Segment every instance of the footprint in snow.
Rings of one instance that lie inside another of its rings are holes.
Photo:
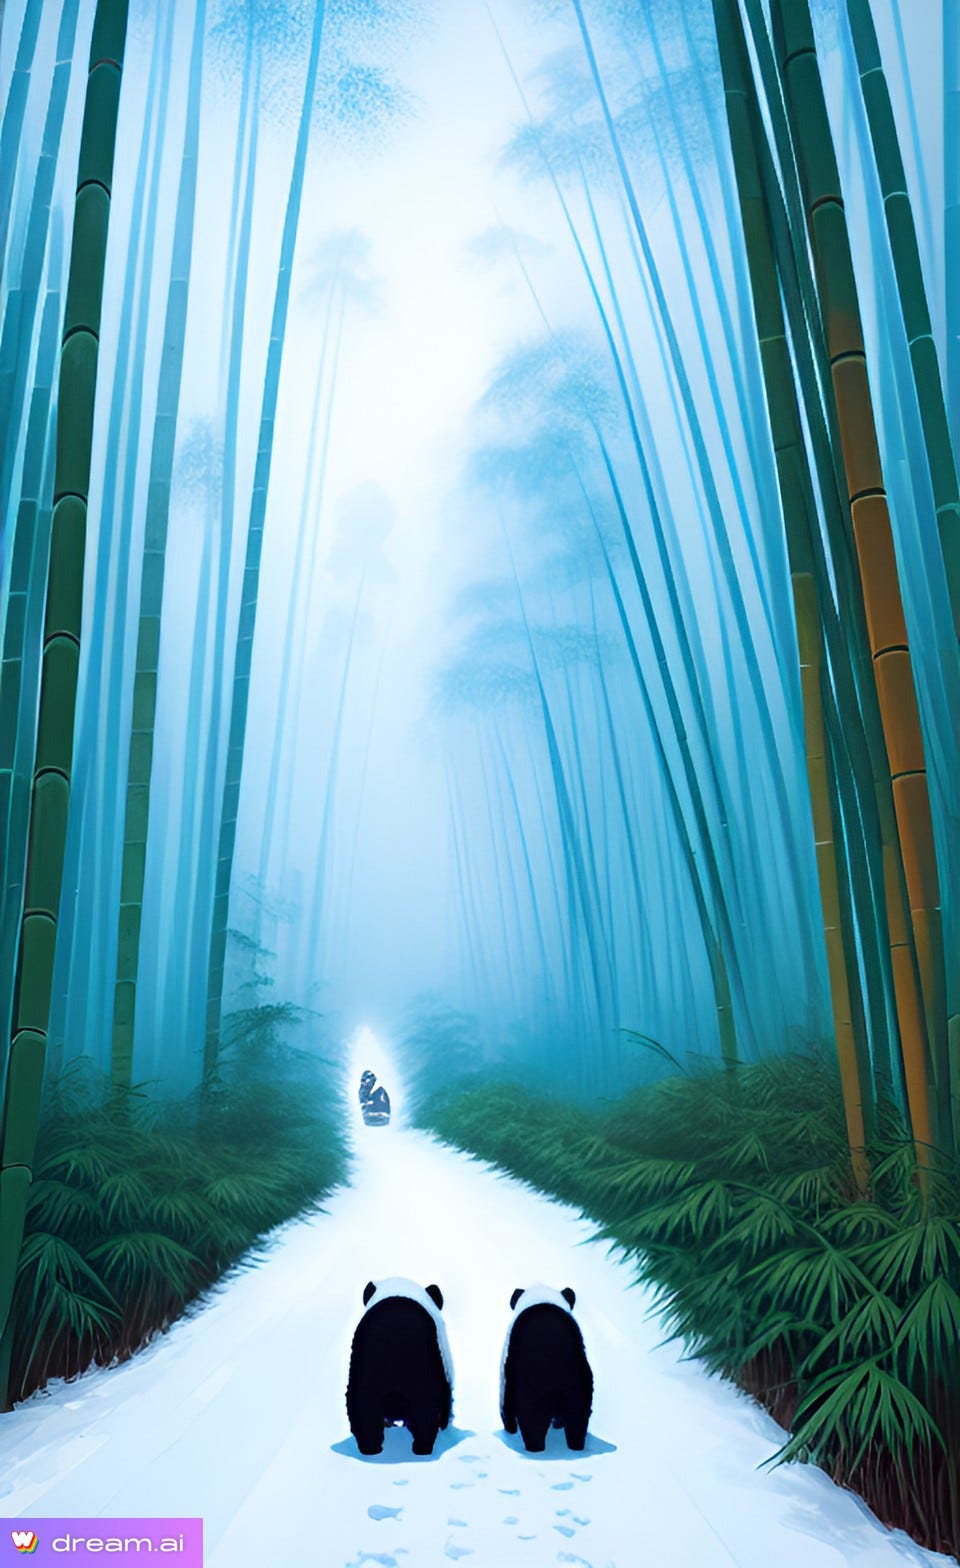
[[[515,1496],[521,1495],[519,1489],[513,1489],[499,1488],[498,1490],[502,1495]]]
[[[569,1539],[574,1536],[576,1532],[573,1528],[565,1525],[555,1525],[554,1529]]]
[[[467,1522],[456,1518],[448,1518],[447,1522],[448,1526],[463,1527],[467,1527]]]
[[[455,1561],[461,1558],[472,1554],[472,1549],[459,1546],[449,1541],[445,1546],[444,1553],[447,1558]]]
[[[394,1508],[383,1505],[374,1504],[369,1506],[367,1511],[370,1518],[379,1521],[386,1519],[394,1519],[399,1518],[403,1511],[403,1508]]]
[[[585,1559],[575,1554],[564,1552],[559,1552],[557,1558],[557,1562],[582,1565],[582,1568],[592,1568],[592,1565]],[[605,1568],[615,1568],[614,1564],[608,1563]]]
[[[451,1482],[451,1489],[466,1489],[471,1487],[475,1484],[472,1481],[468,1482]]]
[[[588,1482],[592,1479],[592,1475],[588,1473],[569,1472],[574,1479],[584,1482]]]
[[[517,1516],[506,1516],[502,1522],[506,1525],[515,1525],[520,1522]]]
[[[408,1479],[398,1479],[393,1481],[394,1486],[400,1487],[409,1485]]]
[[[553,1484],[551,1489],[556,1490],[573,1490],[573,1483],[571,1481],[558,1483]]]

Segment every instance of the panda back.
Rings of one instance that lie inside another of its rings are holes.
[[[453,1388],[453,1370],[445,1328],[440,1312],[426,1292],[410,1281],[397,1279],[386,1283],[389,1287],[385,1293],[372,1300],[358,1323],[353,1339],[353,1354],[380,1354],[384,1347],[389,1347],[390,1356],[402,1361],[408,1357],[432,1359],[435,1355],[449,1387]]]
[[[561,1358],[565,1360],[585,1358],[585,1349],[581,1330],[572,1313],[551,1303],[540,1302],[521,1310],[512,1325],[507,1348],[509,1358]]]

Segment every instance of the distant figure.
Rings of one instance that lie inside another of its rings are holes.
[[[361,1077],[359,1095],[362,1115],[365,1125],[370,1126],[386,1125],[390,1119],[390,1102],[386,1090],[381,1086],[375,1087],[375,1075],[369,1070],[365,1070]]]

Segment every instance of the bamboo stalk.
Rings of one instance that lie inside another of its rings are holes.
[[[863,1090],[852,1020],[850,983],[840,911],[840,894],[835,841],[835,809],[827,762],[822,695],[822,635],[814,576],[794,571],[790,576],[793,588],[804,707],[805,742],[818,870],[839,1067],[852,1168],[859,1190],[867,1190],[870,1169],[866,1158]]]
[[[772,14],[775,43],[794,140],[825,332],[860,579],[920,976],[922,1003],[917,993],[896,853],[888,827],[883,846],[883,869],[892,970],[911,1120],[918,1144],[930,1143],[933,1130],[927,1085],[932,1063],[938,1082],[938,1139],[949,1138],[945,986],[939,890],[922,733],[866,364],[857,289],[839,177],[820,76],[807,0],[773,0]]]
[[[65,0],[61,8],[54,67],[24,238],[16,289],[11,289],[5,306],[0,361],[5,366],[0,404],[0,534],[5,529],[14,487],[22,410],[27,404],[34,329],[38,308],[60,145],[65,117],[79,12],[79,0]]]
[[[852,984],[842,921],[836,840],[842,832],[834,787],[830,778],[820,682],[825,679],[822,625],[818,599],[824,588],[814,578],[810,531],[818,524],[784,322],[776,264],[764,205],[748,98],[749,64],[737,0],[712,0],[732,150],[785,531],[794,602],[804,721],[805,749],[833,1018],[852,1168],[861,1192],[869,1183],[861,1064],[866,1045],[857,1039],[853,1025]]]
[[[765,135],[757,134],[755,142],[784,301],[823,518],[825,538],[814,528],[811,537],[820,578],[833,580],[836,603],[826,597],[821,603],[830,667],[843,717],[842,747],[849,763],[849,777],[837,775],[842,795],[855,790],[865,858],[850,861],[858,878],[866,872],[870,888],[857,887],[859,906],[870,914],[877,936],[861,946],[871,998],[874,1069],[893,1087],[899,1105],[906,1111],[908,1103],[899,1038],[891,1038],[883,992],[889,990],[893,1017],[897,1018],[884,878],[895,877],[901,911],[907,907],[906,890],[886,749],[875,682],[843,464],[839,428],[817,290],[810,255],[800,183],[776,59],[760,0],[746,0],[746,9],[777,152],[778,170]],[[906,921],[907,959],[917,969],[911,928]],[[759,124],[759,106],[752,92],[752,113]],[[880,1048],[890,1063],[877,1067]],[[885,850],[889,869],[884,871]]]
[[[38,1124],[52,985],[55,936],[60,899],[70,782],[80,640],[86,521],[98,362],[99,337],[117,119],[127,25],[127,0],[98,0],[93,29],[80,150],[67,299],[60,362],[54,507],[23,915],[15,985],[13,1028],[4,1097],[0,1157],[0,1336],[6,1333],[17,1272]],[[7,1386],[0,1388],[0,1406],[8,1405]]]
[[[944,251],[943,260],[945,284],[947,406],[954,440],[960,439],[960,303],[957,298],[956,278],[960,267],[960,0],[943,0],[943,70],[944,112],[943,135],[944,173]]]
[[[124,440],[124,430],[138,432],[145,426],[146,359],[153,292],[163,141],[159,130],[167,120],[174,27],[172,7],[154,37],[131,208],[136,217],[127,234],[123,284],[118,307],[118,339],[126,348],[112,367],[96,549],[90,561],[92,615],[86,633],[87,660],[82,706],[78,714],[72,787],[76,809],[71,814],[65,858],[64,882],[79,894],[61,909],[52,1022],[57,1019],[71,1051],[82,1051],[90,1040],[107,1043],[116,959],[105,957],[116,922],[113,872],[119,869],[114,841],[120,824],[120,771],[113,762],[122,752],[121,717],[126,658],[127,603],[134,574],[131,563],[136,526],[135,499],[140,440]]]
[[[204,33],[207,0],[196,0],[190,65],[185,135],[177,202],[160,374],[148,487],[129,754],[123,816],[123,840],[117,958],[111,1045],[111,1076],[115,1085],[129,1087],[132,1080],[136,995],[147,850],[170,490],[182,373],[190,279],[197,176]]]
[[[13,195],[32,69],[42,13],[42,0],[27,0],[23,15],[14,66],[0,127],[0,278],[5,274],[4,264],[10,220],[13,215]],[[4,7],[0,4],[0,21]]]
[[[325,12],[325,0],[316,0],[294,161],[289,185],[273,308],[246,548],[232,687],[231,715],[218,837],[217,867],[209,945],[207,1011],[204,1053],[204,1077],[209,1080],[215,1068],[219,1046],[230,891],[240,794],[264,526],[268,495],[276,414],[293,264],[300,215]]]
[[[890,246],[907,337],[936,510],[938,528],[955,631],[960,639],[960,490],[923,277],[916,230],[897,133],[869,0],[847,0],[847,10],[883,200]],[[938,937],[931,929],[929,940],[935,947]]]

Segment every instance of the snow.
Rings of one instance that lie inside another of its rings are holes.
[[[648,1295],[573,1212],[394,1121],[386,1128],[364,1128],[354,1105],[357,1162],[353,1184],[330,1199],[327,1212],[285,1226],[262,1261],[236,1274],[198,1311],[125,1365],[56,1386],[0,1418],[0,1510],[7,1516],[204,1516],[207,1568],[252,1568],[276,1562],[314,1568],[437,1568],[462,1561],[464,1568],[639,1568],[881,1568],[949,1562],[880,1525],[861,1502],[811,1466],[758,1469],[783,1441],[783,1432],[753,1402],[665,1345]],[[453,1421],[430,1457],[412,1458],[408,1433],[391,1428],[381,1456],[361,1460],[348,1430],[344,1398],[349,1347],[366,1281],[396,1274],[441,1286],[455,1372]],[[573,1455],[553,1431],[545,1455],[526,1455],[500,1428],[497,1374],[513,1288],[536,1279],[572,1288],[597,1387],[587,1450]]]

